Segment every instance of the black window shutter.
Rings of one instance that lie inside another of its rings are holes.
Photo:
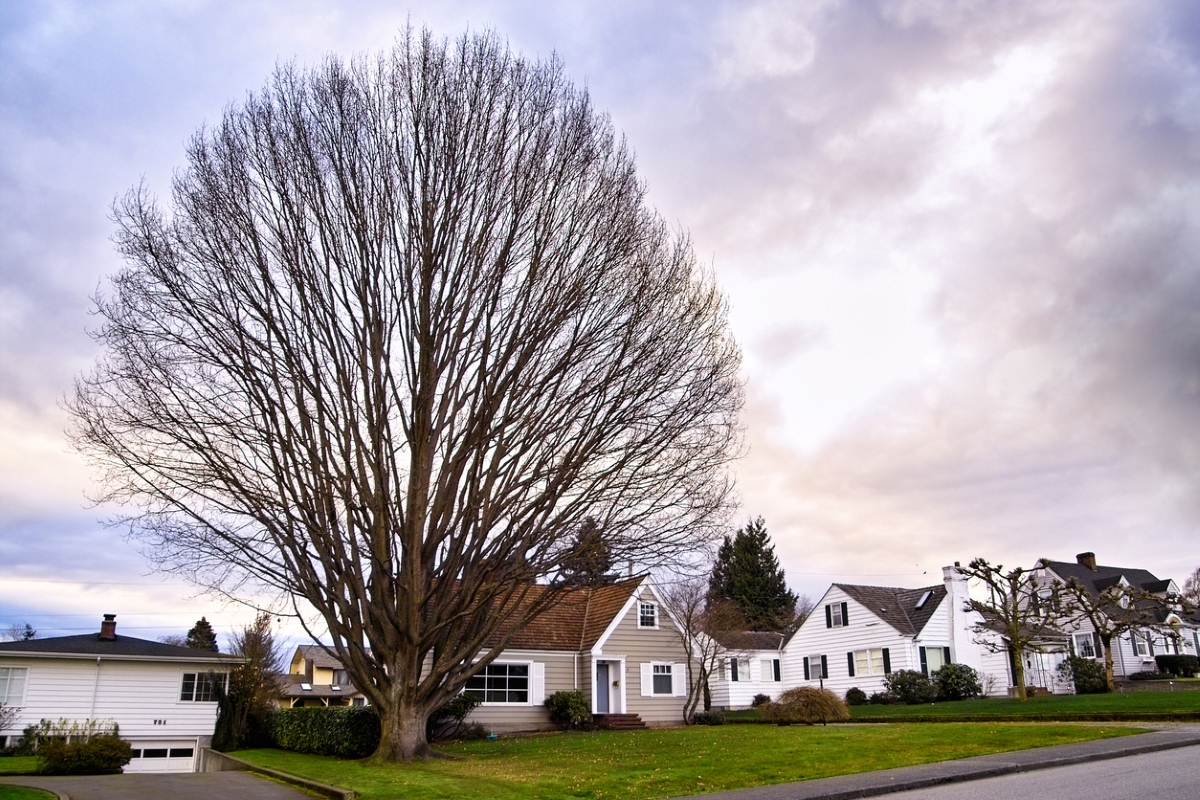
[[[1148,642],[1149,653],[1151,657],[1155,656],[1155,652],[1153,635],[1147,631],[1146,636],[1147,644]]]
[[[848,605],[845,601],[841,603],[842,619],[842,626],[848,626]]]
[[[1098,658],[1103,657],[1103,652],[1101,639],[1099,633],[1093,632],[1094,645],[1095,653]]]
[[[943,647],[943,665],[951,663],[951,649],[948,647]]]
[[[825,612],[826,624],[827,628],[832,628],[832,622],[831,605],[827,604],[825,607]]]
[[[827,656],[825,655],[821,655],[821,672],[823,678],[828,679],[829,677],[828,669]]]
[[[919,647],[920,661],[921,674],[928,675],[927,653],[925,647]]]
[[[804,673],[804,680],[811,680],[810,670],[809,657],[804,657],[803,661]]]
[[[781,681],[781,664],[780,659],[773,659],[773,675],[774,681],[778,682]]]
[[[1068,637],[1069,652],[1072,657],[1076,656],[1076,650],[1075,643],[1073,635]]]
[[[889,648],[883,648],[882,650],[884,671],[885,674],[891,674],[891,665]]]
[[[848,664],[848,674],[851,678],[855,676],[855,660],[853,652],[847,652]]]
[[[734,658],[730,660],[731,666],[731,681],[736,682],[739,680],[738,663],[738,658]]]

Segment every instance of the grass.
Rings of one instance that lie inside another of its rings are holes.
[[[55,800],[56,796],[53,794],[44,790],[24,787],[4,785],[0,784],[0,800]]]
[[[444,751],[459,758],[393,766],[380,766],[276,750],[247,750],[235,755],[261,765],[358,792],[366,800],[400,797],[412,800],[452,797],[467,800],[516,800],[520,798],[659,798],[803,780],[1124,735],[1138,731],[1115,726],[1037,725],[1001,723],[922,726],[842,726],[816,727],[736,726],[657,729],[642,731],[533,735],[451,745]]]
[[[0,757],[0,775],[33,774],[37,772],[37,758],[34,756],[15,756],[13,757]]]

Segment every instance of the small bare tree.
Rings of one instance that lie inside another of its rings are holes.
[[[378,761],[427,756],[426,719],[502,651],[513,634],[558,599],[558,569],[585,519],[594,518],[616,563],[660,564],[698,547],[728,520],[732,499],[727,465],[739,449],[740,351],[728,332],[726,303],[686,241],[647,206],[631,153],[558,64],[517,58],[496,35],[468,35],[453,43],[409,31],[389,54],[348,64],[331,57],[314,70],[282,66],[268,85],[193,138],[166,213],[140,188],[116,204],[117,243],[127,263],[97,304],[104,355],[71,399],[77,445],[98,463],[107,491],[98,499],[129,504],[128,522],[162,565],[231,596],[273,589],[290,598],[301,621],[311,620],[382,718]]]
[[[11,727],[16,720],[21,709],[18,707],[4,704],[0,701],[0,731]]]
[[[684,722],[691,724],[702,703],[707,711],[710,692],[709,681],[727,652],[721,641],[726,635],[745,630],[746,619],[734,603],[710,599],[707,578],[694,577],[667,584],[663,590],[663,602],[678,624],[676,631],[683,647],[689,655],[687,666],[687,682],[688,692],[684,707]]]
[[[1011,648],[1015,673],[1014,678],[1019,699],[1027,700],[1024,657],[1026,651],[1040,642],[1063,636],[1055,609],[1061,607],[1062,584],[1058,581],[1044,579],[1041,568],[1026,569],[1020,567],[1005,571],[1001,564],[992,565],[983,558],[975,558],[964,568],[958,568],[965,577],[980,581],[987,590],[987,600],[969,598],[964,610],[980,613],[982,621],[975,629],[981,635],[976,642],[994,652],[1006,652]],[[998,641],[993,634],[1001,636]]]
[[[1185,581],[1181,592],[1181,596],[1183,600],[1193,606],[1200,606],[1200,567],[1197,567]]]

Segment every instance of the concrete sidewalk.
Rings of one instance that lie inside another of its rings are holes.
[[[1123,737],[1020,751],[794,783],[772,785],[699,796],[709,800],[844,800],[882,795],[907,790],[1081,763],[1111,759],[1174,748],[1200,745],[1200,725],[1182,725]]]

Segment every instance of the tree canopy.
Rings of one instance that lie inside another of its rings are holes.
[[[750,521],[732,537],[726,536],[718,551],[709,582],[709,603],[725,600],[732,602],[739,608],[752,629],[767,631],[783,631],[790,625],[796,612],[797,596],[787,588],[784,571],[779,564],[763,518],[759,517]]]
[[[211,625],[203,615],[188,632],[185,641],[186,646],[193,649],[208,650],[215,652],[219,652],[219,647],[216,634]]]
[[[493,34],[469,35],[452,42],[409,30],[389,53],[348,63],[331,56],[312,70],[283,64],[265,86],[193,136],[166,209],[141,186],[116,203],[117,245],[126,262],[98,303],[100,359],[74,394],[75,441],[98,465],[106,492],[98,500],[127,504],[129,526],[162,564],[228,595],[273,589],[292,601],[297,619],[315,624],[382,719],[378,760],[426,755],[425,719],[503,650],[507,639],[557,599],[559,568],[585,518],[594,517],[614,559],[647,568],[692,552],[725,525],[732,502],[727,465],[739,449],[740,353],[728,330],[726,305],[709,272],[698,267],[686,235],[672,229],[647,204],[630,149],[555,61],[526,61]]]

